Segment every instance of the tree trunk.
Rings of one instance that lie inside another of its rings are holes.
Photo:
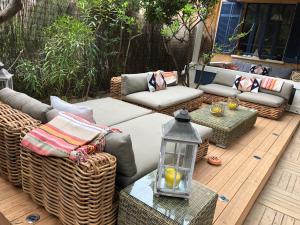
[[[5,9],[3,9],[0,13],[0,23],[2,23],[10,19],[18,13],[23,7],[21,0],[10,0],[9,4],[7,5]]]

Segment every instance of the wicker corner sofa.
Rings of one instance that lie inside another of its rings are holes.
[[[23,191],[29,194],[36,203],[42,206],[49,212],[58,217],[61,222],[66,225],[89,224],[105,225],[116,224],[117,220],[118,200],[117,190],[133,182],[156,168],[161,137],[161,125],[173,117],[158,113],[154,113],[150,110],[135,105],[111,98],[103,98],[77,104],[89,106],[94,110],[95,119],[98,124],[105,124],[119,128],[123,131],[130,134],[133,148],[136,159],[137,173],[130,178],[118,173],[118,158],[106,152],[89,155],[87,161],[83,164],[79,164],[66,158],[44,157],[20,147],[21,138],[28,132],[42,123],[27,114],[13,108],[6,104],[0,102],[0,151],[1,157],[0,161],[1,175],[8,178],[15,185],[22,185]],[[212,132],[210,128],[194,125],[203,131],[203,141],[199,148],[197,156],[197,161],[207,154],[208,146],[208,139]],[[146,149],[143,137],[151,136],[151,142]],[[145,129],[145,126],[150,126],[150,130]]]
[[[206,71],[212,74],[216,74],[212,84],[200,85],[199,88],[204,91],[203,98],[203,102],[211,104],[213,102],[223,101],[227,101],[227,97],[235,97],[239,98],[241,105],[250,108],[257,110],[259,116],[268,118],[276,120],[280,118],[283,114],[286,108],[293,89],[293,85],[287,82],[284,82],[280,92],[272,91],[260,88],[258,93],[246,92],[241,92],[237,90],[232,88],[234,82],[237,75],[248,77],[254,77],[262,79],[266,76],[247,73],[245,72],[207,66]]]
[[[152,93],[148,91],[147,84],[146,88],[142,88],[136,91],[133,91],[125,94],[123,90],[131,83],[136,81],[133,79],[125,82],[123,77],[124,75],[121,76],[113,77],[111,79],[111,85],[110,89],[111,97],[129,102],[152,110],[157,112],[166,114],[171,115],[177,110],[185,107],[188,111],[192,111],[198,109],[202,105],[203,99],[202,97],[203,91],[177,85],[169,87],[165,90],[160,91]],[[146,73],[141,74],[132,74],[132,76],[141,77],[141,79],[144,79],[145,84],[147,83],[145,75]],[[164,103],[162,100],[167,97],[169,98]],[[157,102],[157,104],[151,104],[151,100],[153,102]],[[125,75],[126,76],[130,77],[130,75]]]

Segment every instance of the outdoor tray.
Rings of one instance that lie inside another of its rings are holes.
[[[210,105],[205,107],[191,112],[192,121],[196,123],[201,125],[211,127],[213,130],[213,134],[211,138],[210,136],[210,141],[214,143],[220,147],[225,148],[235,139],[239,137],[250,130],[254,125],[256,121],[257,117],[257,111],[252,109],[247,108],[240,105],[237,110],[230,110],[225,106],[224,116],[220,117],[217,117],[211,114],[210,109]]]

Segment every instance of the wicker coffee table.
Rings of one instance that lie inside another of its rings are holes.
[[[209,141],[214,143],[220,147],[225,148],[235,139],[239,137],[250,130],[254,125],[256,121],[257,117],[257,111],[252,109],[247,108],[240,105],[237,110],[229,110],[225,105],[225,111],[223,116],[219,117],[215,116],[210,113],[210,106],[207,106],[200,109],[194,111],[190,113],[193,122],[205,126],[213,128],[213,134]]]
[[[120,197],[118,221],[118,225],[195,225],[210,225],[212,224],[217,198],[217,194],[204,186],[196,182],[193,182],[192,187],[192,193],[190,199],[186,200],[177,198],[160,196],[161,197],[156,197],[153,192],[154,182],[156,175],[156,170],[137,181],[120,192]]]

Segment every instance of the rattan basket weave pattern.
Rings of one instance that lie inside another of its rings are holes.
[[[30,128],[39,124],[38,120],[35,120],[26,114],[12,108],[6,104],[0,103],[0,175],[9,180],[13,185],[17,186],[21,186],[21,176],[20,153],[20,148],[21,150],[20,141],[21,135],[23,130],[29,130]]]
[[[259,116],[267,118],[276,120],[280,118],[283,114],[285,110],[287,105],[286,103],[281,105],[280,107],[273,107],[262,105],[244,101],[240,101],[240,105],[253,109],[257,110]],[[225,102],[227,101],[227,97],[219,96],[205,93],[203,96],[203,102],[210,104],[213,102]]]
[[[291,80],[293,80],[295,82],[300,82],[300,71],[293,71],[293,72],[291,76]]]
[[[51,157],[44,157],[31,152],[23,148],[21,151],[22,175],[23,177],[22,182],[24,192],[29,194],[36,203],[44,207],[50,213],[57,216],[62,223],[66,225],[79,225],[87,224],[108,225],[116,223],[117,211],[117,202],[114,202],[116,165],[116,158],[106,153],[99,153],[89,156],[88,160],[83,164],[78,164],[68,159]]]
[[[202,104],[203,100],[201,95],[200,97],[190,100],[189,101],[174,105],[167,108],[162,109],[158,110],[158,109],[149,108],[150,109],[155,111],[161,113],[169,115],[173,115],[174,112],[180,109],[185,108],[189,111],[192,111],[199,108]],[[121,77],[119,76],[117,77],[112,77],[111,82],[111,87],[110,89],[111,97],[118,99],[121,99],[122,95],[121,94]],[[148,107],[142,105],[138,105],[146,108],[148,108]]]

